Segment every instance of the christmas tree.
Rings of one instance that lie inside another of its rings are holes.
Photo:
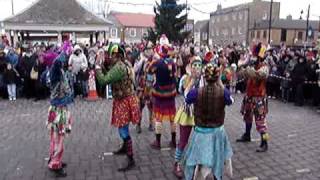
[[[147,39],[155,43],[158,38],[163,34],[167,34],[166,35],[170,41],[171,42],[182,43],[187,36],[188,36],[190,32],[184,32],[182,31],[184,27],[186,24],[187,18],[187,14],[181,15],[183,11],[187,8],[185,4],[177,4],[177,0],[161,0],[161,3],[156,2],[156,6],[154,7],[155,19],[155,29],[150,28],[148,31],[148,35]]]

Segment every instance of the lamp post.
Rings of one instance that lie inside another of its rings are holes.
[[[273,0],[271,0],[270,7],[269,23],[269,29],[268,40],[268,44],[270,44],[271,40],[271,30],[272,16],[273,2]]]
[[[308,38],[309,24],[310,9],[310,3],[308,6],[307,16],[306,29],[306,33],[305,38],[306,44],[308,42]],[[302,11],[304,10],[301,10],[300,15],[300,20],[304,19],[302,17],[302,16],[304,12]]]
[[[11,0],[11,5],[12,15],[14,15],[14,0]]]

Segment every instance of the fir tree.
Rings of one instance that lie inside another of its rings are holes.
[[[186,4],[177,4],[177,0],[161,0],[160,4],[156,2],[156,6],[154,7],[155,19],[155,29],[152,29],[152,28],[148,30],[148,35],[147,39],[155,43],[158,38],[163,34],[167,34],[166,35],[171,43],[172,42],[182,43],[187,36],[188,36],[190,32],[182,32],[187,20],[187,14],[181,15],[186,8]]]

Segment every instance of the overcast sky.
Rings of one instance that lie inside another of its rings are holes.
[[[152,5],[156,1],[152,0],[77,0],[90,9],[91,9],[91,3],[95,2],[96,7],[92,8],[94,11],[98,11],[98,3],[104,4],[103,1],[109,1],[109,10],[130,12],[134,12],[153,13],[153,9]],[[320,12],[320,0],[274,0],[282,3],[280,13],[281,18],[285,18],[288,14],[292,15],[294,19],[300,18],[300,11],[304,10],[303,18],[306,19],[308,4],[311,4],[310,15],[310,19],[319,20]],[[251,0],[188,0],[188,3],[191,5],[189,14],[190,18],[197,20],[209,19],[209,13],[215,11],[216,7],[218,3],[222,4],[222,7],[227,7],[243,3],[253,1]],[[11,0],[0,0],[0,20],[11,16]],[[14,10],[17,14],[38,0],[13,0],[14,4]],[[180,0],[179,3],[185,3],[185,0]],[[123,4],[128,3],[130,4]],[[99,6],[102,7],[102,5]]]

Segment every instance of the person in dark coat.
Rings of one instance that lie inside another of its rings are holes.
[[[33,80],[34,87],[35,93],[35,100],[33,101],[37,101],[43,99],[44,99],[48,96],[49,92],[48,88],[43,85],[40,80],[41,74],[46,70],[46,66],[45,64],[42,56],[38,56],[36,63],[33,68],[34,68],[34,71],[38,72],[38,74],[37,78]]]
[[[5,98],[6,94],[6,87],[4,81],[4,73],[6,69],[6,62],[7,62],[4,51],[4,46],[3,48],[0,44],[0,97],[1,97]]]
[[[294,87],[295,97],[295,105],[299,106],[303,106],[304,102],[304,97],[303,92],[304,82],[307,78],[306,76],[308,68],[306,62],[305,58],[302,56],[301,55],[298,59],[298,62],[293,69],[292,74],[291,72],[292,82]]]
[[[31,49],[28,49],[26,53],[23,55],[18,64],[18,65],[17,69],[21,76],[24,80],[23,85],[23,91],[25,94],[26,98],[32,98],[34,95],[34,90],[33,92],[34,86],[30,76],[31,71],[35,64],[36,63],[37,55],[32,53]]]

